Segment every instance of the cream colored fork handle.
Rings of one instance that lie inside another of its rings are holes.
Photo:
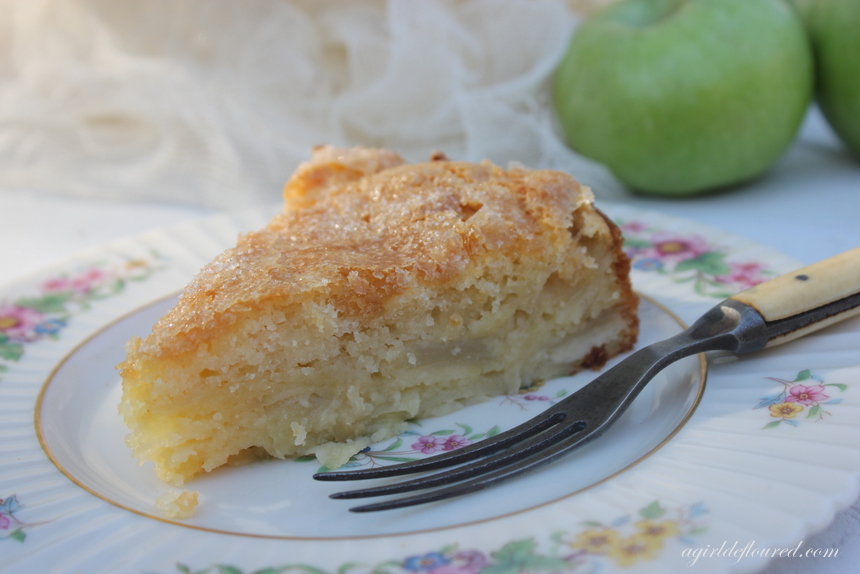
[[[845,298],[860,292],[860,246],[838,255],[753,287],[731,298],[748,305],[757,310],[767,322],[779,321]],[[773,346],[802,336],[855,315],[860,315],[860,306],[856,306],[809,325],[783,336],[771,340],[767,346]]]

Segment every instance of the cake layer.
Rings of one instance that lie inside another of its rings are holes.
[[[157,323],[148,337],[129,342],[127,359],[119,366],[123,381],[122,414],[131,431],[127,442],[138,459],[154,461],[160,478],[178,485],[197,473],[256,456],[287,457],[314,452],[326,466],[336,467],[366,445],[402,431],[408,419],[438,415],[546,379],[602,365],[608,358],[631,347],[637,335],[636,298],[631,289],[618,229],[593,207],[592,192],[564,173],[449,161],[440,155],[426,163],[407,165],[390,150],[321,148],[299,168],[285,188],[285,208],[266,228],[241,236],[236,244],[203,269],[182,294],[176,307]]]

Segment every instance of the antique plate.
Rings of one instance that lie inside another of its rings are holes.
[[[311,476],[320,466],[314,459],[260,461],[237,468],[224,468],[194,480],[189,486],[203,502],[194,517],[174,523],[211,532],[290,539],[330,539],[400,535],[489,520],[552,502],[601,482],[642,460],[673,436],[693,412],[705,387],[705,358],[691,356],[667,368],[654,379],[598,445],[592,445],[529,480],[527,490],[519,481],[456,503],[469,511],[451,513],[448,505],[430,505],[418,514],[411,510],[365,515],[346,512],[349,506],[327,496],[345,486],[314,481]],[[124,343],[134,336],[143,335],[176,301],[170,296],[114,322],[78,346],[51,374],[38,400],[36,428],[45,451],[60,470],[81,487],[118,506],[161,521],[163,516],[154,506],[155,499],[172,489],[156,479],[150,464],[142,467],[132,459],[122,437],[128,432],[117,412],[121,391],[115,367],[124,357]],[[415,422],[405,434],[373,446],[353,458],[350,467],[381,466],[401,461],[414,460],[470,443],[517,425],[594,378],[593,371],[548,382],[515,395],[505,396],[444,416]],[[640,305],[641,331],[640,344],[649,344],[676,334],[682,327],[675,318],[645,298]],[[243,522],[233,521],[237,508],[246,509]]]
[[[237,232],[261,226],[272,212],[255,210],[156,231],[108,245],[13,285],[0,294],[0,498],[0,535],[5,536],[3,566],[13,572],[313,572],[460,573],[534,571],[694,571],[699,572],[752,571],[763,567],[768,549],[796,546],[805,535],[824,526],[857,496],[860,461],[860,414],[856,388],[860,366],[855,350],[860,324],[856,319],[790,344],[748,357],[714,356],[701,403],[684,423],[699,397],[698,362],[682,364],[650,389],[607,443],[539,473],[485,493],[442,504],[361,518],[346,512],[348,504],[325,499],[334,487],[309,481],[315,463],[267,462],[217,473],[188,485],[202,492],[199,513],[190,521],[164,521],[152,507],[153,496],[167,489],[123,454],[122,427],[112,407],[118,397],[113,366],[128,334],[141,334],[197,269],[234,240]],[[644,303],[650,338],[676,328],[661,305],[689,323],[727,294],[797,266],[778,253],[700,224],[615,205],[602,206],[624,228],[636,289],[655,301]],[[490,411],[423,422],[398,444],[381,445],[356,463],[386,456],[397,458],[420,456],[416,444],[441,446],[446,440],[477,440],[503,418],[505,425],[583,384],[582,376],[557,381],[484,408]]]

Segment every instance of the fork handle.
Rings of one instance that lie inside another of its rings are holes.
[[[812,322],[792,331],[770,339],[766,346],[774,346],[805,335],[852,316],[860,315],[860,246],[843,253],[758,285],[740,293],[730,298],[752,307],[769,323],[784,321],[820,310],[825,312],[816,314]],[[832,305],[841,301],[848,304]]]

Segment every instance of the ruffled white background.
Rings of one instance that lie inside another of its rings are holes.
[[[569,152],[555,132],[548,109],[548,80],[578,19],[567,3],[550,0],[392,1],[152,0],[124,1],[108,0],[6,0],[0,6],[0,185],[86,196],[171,201],[225,209],[273,199],[298,162],[307,157],[312,144],[389,146],[413,161],[426,159],[435,149],[464,160],[519,161],[531,166],[565,169],[600,187],[617,185],[601,169]]]

